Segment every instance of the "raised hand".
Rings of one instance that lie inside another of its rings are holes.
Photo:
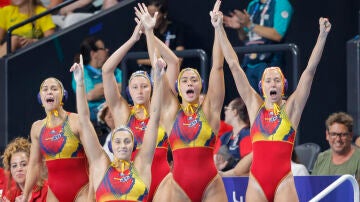
[[[134,7],[135,11],[135,13],[138,19],[140,19],[141,22],[145,29],[146,30],[153,30],[155,26],[158,13],[159,12],[155,12],[154,16],[152,18],[148,11],[146,6],[143,2],[142,4],[138,3],[138,7]]]
[[[320,33],[327,33],[325,34],[329,33],[330,29],[331,31],[331,26],[332,26],[328,19],[329,18],[325,18],[321,17],[319,20],[319,23]]]
[[[80,57],[80,64],[76,63],[75,62],[71,68],[70,67],[70,72],[73,72],[74,76],[74,78],[77,84],[82,84],[83,82],[84,77],[83,66],[83,59],[81,54]]]
[[[165,61],[160,57],[161,58],[157,58],[156,53],[154,53],[154,59],[155,57],[154,61],[155,67],[153,74],[154,72],[154,82],[158,82],[163,74],[165,73],[165,69],[167,65]]]
[[[215,28],[220,26],[221,24],[222,26],[223,20],[223,15],[221,11],[219,11],[220,5],[221,5],[221,1],[219,0],[217,0],[214,6],[212,11],[210,11],[211,21],[212,24]]]
[[[250,16],[246,10],[245,9],[242,11],[238,10],[234,10],[235,15],[237,16],[238,20],[241,25],[242,26],[246,27],[250,25],[251,21]]]
[[[133,40],[138,41],[140,39],[141,35],[142,34],[144,30],[143,30],[144,28],[141,22],[138,18],[135,18],[135,20],[137,24],[135,28],[131,37]]]

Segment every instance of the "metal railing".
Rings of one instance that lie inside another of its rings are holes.
[[[204,50],[200,49],[186,49],[188,50],[178,51],[174,51],[175,55],[182,58],[199,58],[200,60],[200,74],[201,76],[205,81],[208,76],[209,72],[208,63],[208,57]],[[129,79],[127,78],[128,72],[127,61],[131,59],[135,60],[136,59],[145,59],[149,58],[148,52],[129,52],[123,59],[121,63],[121,67],[122,67],[124,81],[126,81]],[[203,88],[205,93],[207,89],[207,83],[205,82]]]
[[[45,11],[37,15],[31,17],[11,27],[7,30],[6,40],[7,44],[7,55],[11,53],[11,38],[12,32],[16,29],[34,21],[42,17],[52,13],[57,10],[62,8],[76,1],[77,0],[68,0],[58,5],[51,9]]]
[[[319,201],[340,185],[347,180],[349,180],[352,185],[353,189],[354,198],[354,202],[359,202],[359,186],[356,180],[352,175],[346,174],[347,175],[343,175],[335,181],[322,191],[310,200],[309,202],[317,202]]]

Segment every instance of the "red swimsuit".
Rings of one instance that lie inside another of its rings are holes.
[[[41,131],[39,141],[42,155],[45,157],[46,163],[48,170],[48,184],[51,190],[60,202],[68,202],[75,201],[78,193],[87,185],[89,180],[87,159],[85,155],[83,147],[79,139],[72,131],[68,122],[68,114],[63,124],[52,128],[48,128],[45,123]]]
[[[251,167],[251,175],[260,185],[268,201],[273,202],[277,188],[281,183],[283,179],[291,173],[291,157],[296,134],[282,106],[279,115],[274,115],[273,110],[267,110],[264,105],[260,109],[251,129],[250,133],[253,144],[253,159]]]
[[[217,175],[217,170],[214,164],[213,155],[214,146],[216,137],[207,121],[201,108],[199,108],[197,112],[190,116],[185,115],[184,111],[180,108],[175,121],[169,139],[173,155],[173,177],[174,179],[192,201],[202,201],[203,195],[207,187]]]

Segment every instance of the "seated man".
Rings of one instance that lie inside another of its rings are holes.
[[[330,115],[326,121],[326,139],[329,143],[330,147],[331,148],[319,154],[314,166],[312,173],[312,175],[340,175],[347,174],[354,175],[359,183],[360,177],[360,150],[356,147],[352,145],[353,129],[353,118],[349,115],[343,112],[338,112]]]
[[[102,76],[102,67],[105,62],[109,57],[108,50],[105,46],[104,42],[100,38],[93,36],[84,39],[80,47],[80,53],[82,54],[84,62],[84,80],[86,92],[87,99],[90,111],[90,118],[93,124],[97,125],[97,114],[99,110],[98,107],[105,102],[103,83]],[[118,86],[119,91],[121,92],[122,73],[120,69],[117,67],[114,73]],[[72,83],[72,87],[74,92],[76,92],[76,83],[73,77]]]

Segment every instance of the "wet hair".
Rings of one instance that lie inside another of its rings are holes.
[[[20,152],[25,152],[28,158],[30,155],[30,149],[31,145],[29,141],[27,139],[20,137],[18,137],[8,144],[6,148],[2,157],[3,167],[4,165],[5,170],[10,171],[11,163],[11,159],[13,154]]]
[[[243,100],[239,97],[231,101],[231,108],[235,110],[238,114],[240,119],[246,123],[248,125],[250,125],[250,123],[247,109],[245,104]]]
[[[349,132],[352,132],[353,130],[353,118],[348,114],[344,112],[338,112],[330,115],[327,119],[325,123],[326,127],[326,130],[329,131],[329,127],[335,123],[337,123],[342,124],[346,126]]]
[[[89,64],[91,59],[91,54],[90,56],[91,51],[96,51],[100,49],[96,46],[96,42],[101,40],[101,39],[95,36],[90,36],[92,37],[88,37],[83,40],[80,46],[80,55],[81,53],[83,57],[83,61],[84,65],[85,65]],[[77,58],[75,58],[75,62],[77,62]]]
[[[152,5],[158,8],[158,11],[162,13],[162,14],[166,14],[168,11],[168,1],[166,0],[149,0],[146,2],[146,6]]]

